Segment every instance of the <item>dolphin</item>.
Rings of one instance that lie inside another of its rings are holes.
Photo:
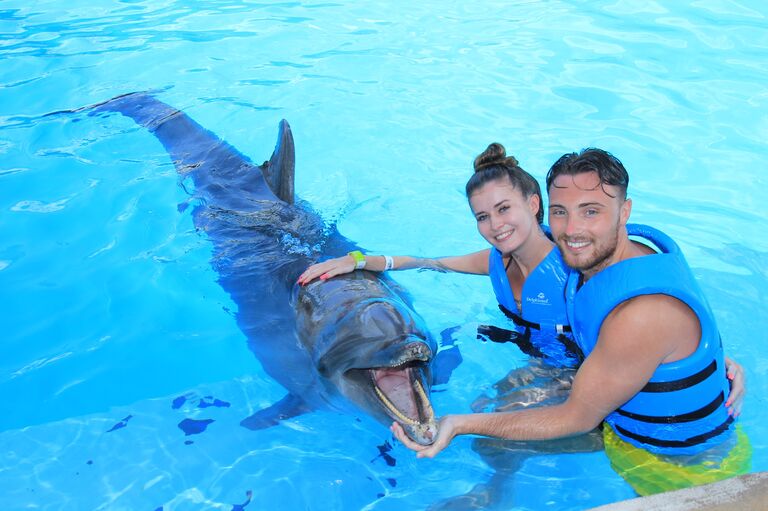
[[[144,92],[125,94],[87,108],[91,114],[117,112],[134,120],[161,141],[184,184],[192,180],[193,224],[213,245],[211,264],[218,276],[218,282],[237,305],[236,322],[247,338],[248,344],[267,374],[288,390],[286,397],[240,422],[249,429],[261,429],[318,407],[349,412],[361,410],[385,425],[397,420],[417,443],[432,444],[438,432],[430,397],[432,366],[438,347],[412,306],[408,294],[385,274],[360,270],[300,287],[296,282],[302,271],[312,263],[359,248],[325,223],[309,205],[294,197],[295,154],[293,136],[287,120],[279,121],[277,144],[270,159],[259,166],[184,113]]]

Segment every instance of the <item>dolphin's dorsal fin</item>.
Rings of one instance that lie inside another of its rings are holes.
[[[294,182],[295,160],[295,149],[291,129],[287,121],[283,119],[280,122],[277,142],[273,153],[269,161],[265,161],[260,167],[265,179],[273,193],[280,199],[289,204],[294,204]]]

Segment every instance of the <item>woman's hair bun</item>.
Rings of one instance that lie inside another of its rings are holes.
[[[499,166],[518,167],[518,161],[512,156],[507,156],[504,146],[498,143],[491,143],[482,153],[475,158],[474,163],[474,171],[478,172],[494,166]]]

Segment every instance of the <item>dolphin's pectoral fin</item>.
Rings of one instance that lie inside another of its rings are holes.
[[[453,346],[447,349],[443,349],[437,353],[433,361],[432,371],[433,377],[433,385],[440,385],[448,382],[453,372],[463,360],[463,359],[458,346]]]
[[[433,361],[432,371],[433,377],[433,385],[443,384],[448,382],[453,370],[464,360],[454,337],[454,334],[461,329],[460,325],[445,329],[441,333],[440,350],[435,357]]]
[[[264,162],[260,167],[266,181],[269,185],[273,193],[280,199],[289,204],[294,204],[294,182],[295,160],[295,148],[291,130],[287,121],[283,119],[279,125],[278,138],[275,149],[269,161]]]
[[[302,414],[310,410],[303,399],[293,394],[288,394],[283,398],[274,404],[255,413],[241,421],[239,425],[252,430],[257,430],[264,429],[276,425],[282,420],[288,419]]]

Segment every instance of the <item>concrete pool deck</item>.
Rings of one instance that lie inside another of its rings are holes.
[[[589,511],[747,511],[768,511],[768,471],[748,474],[706,485],[648,496],[631,499],[593,508]]]

